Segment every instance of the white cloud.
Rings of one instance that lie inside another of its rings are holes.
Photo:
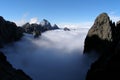
[[[19,21],[15,21],[15,23],[19,26],[21,26],[27,22],[26,20],[22,19]]]
[[[14,21],[18,26],[21,26],[27,22],[31,23],[29,24],[35,23],[39,23],[39,19],[36,17],[34,17],[30,19],[28,19],[28,13],[25,13],[21,18],[21,19]]]
[[[18,26],[21,26],[27,22],[27,19],[28,13],[25,13],[20,20],[14,21]]]
[[[110,19],[114,22],[116,22],[120,20],[120,16],[110,15]]]
[[[67,27],[73,29],[88,28],[90,28],[93,24],[93,22],[82,22],[78,23],[62,23],[57,25],[61,28]]]
[[[35,23],[39,23],[39,19],[36,17],[30,19],[30,24]]]
[[[114,22],[116,22],[120,20],[120,16],[116,15],[116,12],[110,12],[110,16],[109,14],[111,20]]]

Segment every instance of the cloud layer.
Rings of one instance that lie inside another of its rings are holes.
[[[86,28],[90,28],[92,26],[93,22],[81,22],[79,23],[65,23],[57,24],[62,28],[67,27],[71,29],[75,29]]]
[[[83,55],[82,51],[83,51],[84,40],[87,33],[88,29],[84,28],[82,28],[78,30],[65,31],[61,30],[49,31],[42,34],[42,36],[37,39],[34,39],[32,35],[25,34],[21,41],[11,44],[8,45],[3,49],[2,50],[5,54],[10,62],[15,68],[19,68],[23,70],[35,80],[84,80],[85,78],[86,73],[91,64],[94,60],[97,57],[93,56],[89,56]]]

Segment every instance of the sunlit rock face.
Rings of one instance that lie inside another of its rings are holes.
[[[111,28],[115,28],[114,22],[113,24],[111,20],[110,22],[110,19],[108,15],[106,14],[108,13],[103,13],[99,15],[96,19],[93,25],[88,32],[87,36],[86,36],[84,48],[84,53],[87,53],[93,50],[97,51],[99,53],[107,53],[107,52],[111,47],[112,49],[113,35],[113,29]]]

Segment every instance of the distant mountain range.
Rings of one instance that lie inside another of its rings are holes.
[[[25,33],[34,34],[35,37],[38,37],[40,35],[42,34],[40,33],[50,30],[60,29],[59,28],[55,23],[52,27],[51,24],[48,20],[44,19],[40,22],[40,24],[35,23],[29,24],[31,23],[25,23],[25,24],[21,26],[23,28]]]

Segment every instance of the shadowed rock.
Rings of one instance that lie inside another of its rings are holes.
[[[28,76],[23,72],[23,71],[18,69],[18,70],[12,67],[12,66],[7,60],[5,55],[4,57],[4,55],[1,51],[0,54],[0,80],[33,80]]]
[[[0,15],[0,48],[4,46],[3,45],[7,44],[8,43],[14,42],[15,41],[20,40],[23,35],[23,28],[19,27],[17,27],[17,25],[13,22],[7,21],[2,17]],[[1,52],[0,53],[0,80],[30,80],[32,79],[23,72],[23,71],[18,69],[18,70],[12,67],[12,66],[7,60],[6,56]]]
[[[14,22],[7,21],[2,17],[0,15],[0,47],[4,46],[2,45],[4,44],[18,40],[23,36],[23,32],[19,29],[21,28],[18,28]]]
[[[120,80],[120,43],[119,43],[116,48],[114,53],[112,55],[106,56],[101,56],[97,61],[93,63],[90,69],[87,73],[86,80]]]

